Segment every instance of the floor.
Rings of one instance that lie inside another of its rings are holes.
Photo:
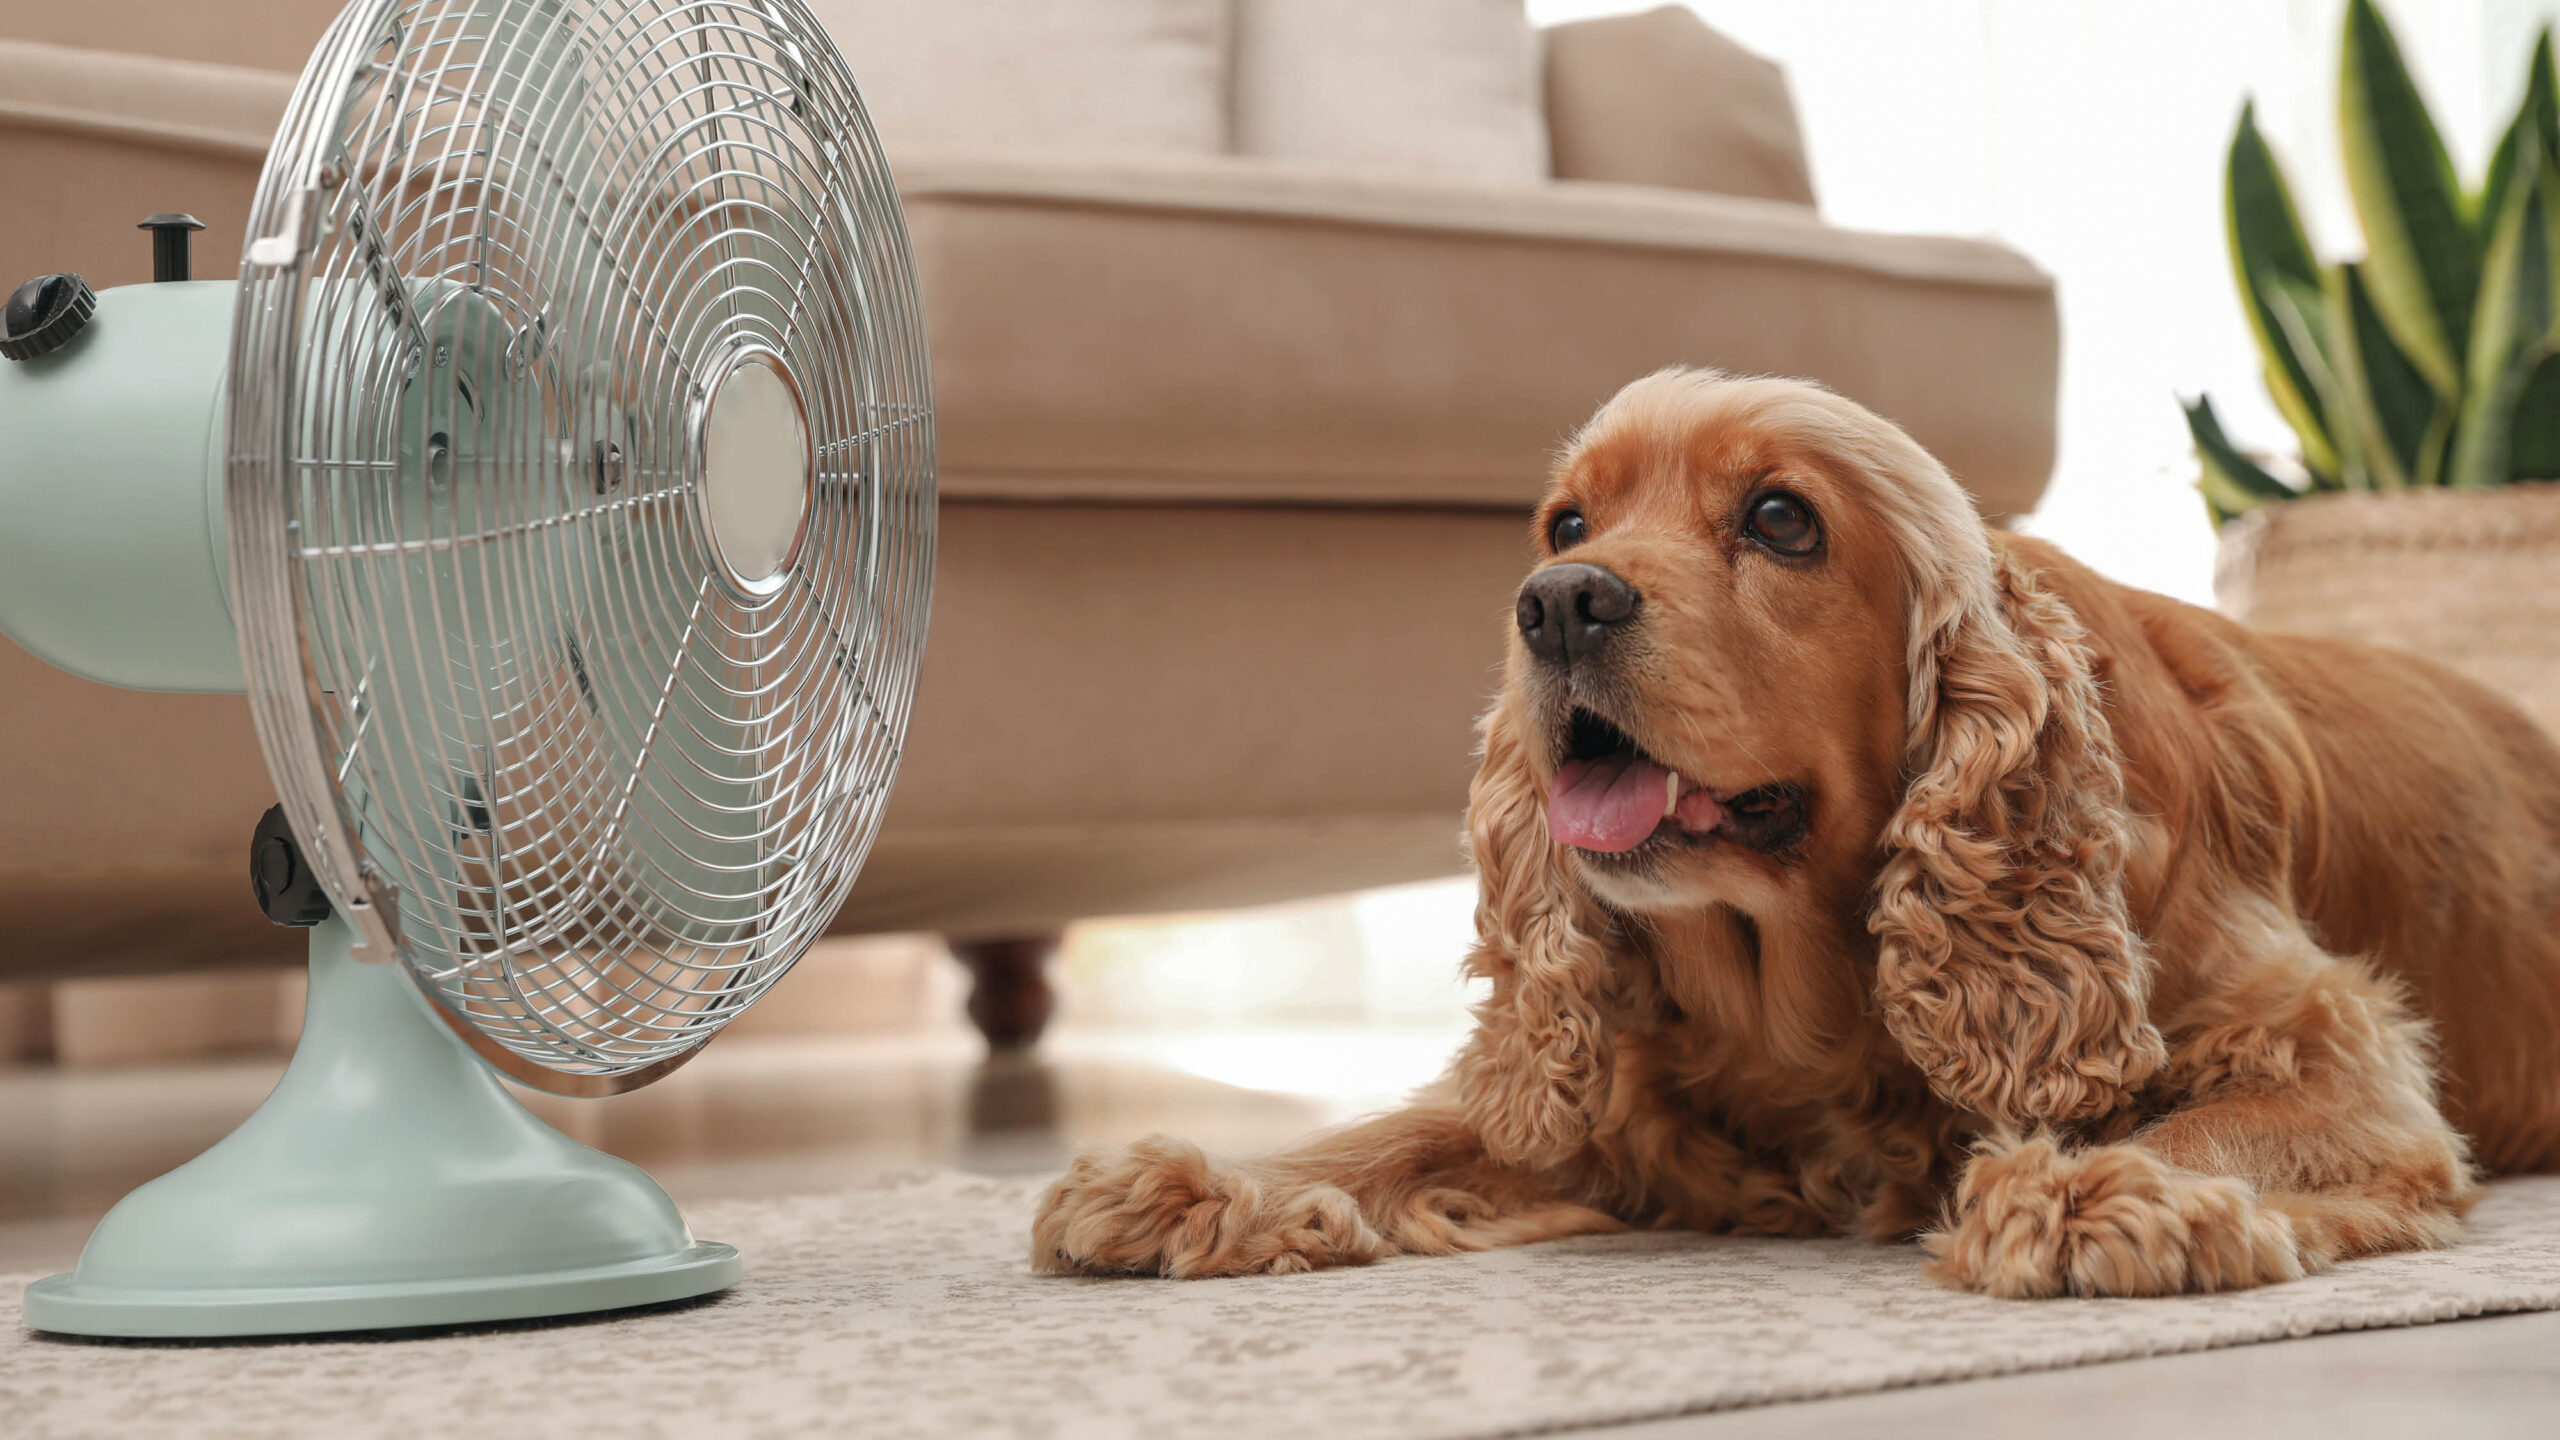
[[[883,1169],[929,1163],[1010,1175],[1059,1166],[1075,1144],[1121,1142],[1161,1129],[1230,1150],[1265,1146],[1380,1103],[1452,1036],[1433,1031],[1058,1032],[1035,1060],[984,1060],[973,1035],[958,1029],[869,1039],[742,1038],[722,1043],[660,1085],[610,1102],[529,1101],[571,1135],[646,1165],[679,1200],[820,1190]],[[1744,1437],[1927,1437],[2242,1435],[2255,1437],[2560,1436],[2560,1313],[2347,1335],[1611,1428],[1608,1440],[1740,1440]],[[171,1067],[91,1070],[0,1069],[0,1272],[68,1266],[92,1221],[128,1187],[185,1159],[251,1110],[272,1083],[281,1061],[262,1056]],[[1300,1089],[1247,1088],[1216,1076],[1282,1086],[1296,1056]]]

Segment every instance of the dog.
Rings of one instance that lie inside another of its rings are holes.
[[[1478,878],[1475,1028],[1446,1076],[1402,1109],[1239,1164],[1162,1137],[1080,1160],[1040,1201],[1031,1257],[1039,1270],[1197,1277],[1286,1272],[1640,1227],[1920,1241],[1936,1278],[1995,1297],[2129,1296],[2228,1290],[2292,1279],[2350,1257],[2451,1243],[2485,1173],[2560,1166],[2560,748],[2509,702],[2418,657],[2335,640],[2256,633],[2201,609],[2108,582],[2045,543],[1986,527],[1945,469],[1898,428],[1841,396],[1803,382],[1671,369],[1624,388],[1568,444],[1534,520],[1535,565],[1518,593],[1501,691],[1484,720],[1465,833]]]

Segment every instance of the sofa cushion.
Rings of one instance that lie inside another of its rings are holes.
[[[1985,241],[1861,233],[1827,226],[1802,205],[1586,182],[1475,187],[1238,164],[1011,164],[911,162],[900,171],[932,332],[944,492],[959,496],[1527,506],[1540,491],[1554,447],[1618,386],[1659,366],[1686,363],[1817,378],[1900,422],[1950,465],[1993,516],[2024,513],[2042,491],[2053,459],[2058,332],[2051,281],[2019,254]]]
[[[917,148],[979,149],[1009,153],[1055,152],[1215,154],[1227,149],[1229,6],[1225,0],[813,0],[810,6],[844,52],[892,162]]]
[[[1812,204],[1814,195],[1797,120],[1781,69],[1709,28],[1685,7],[1665,6],[1651,11],[1557,26],[1546,32],[1545,103],[1555,176],[1677,188]]]
[[[1533,184],[1547,176],[1546,138],[1538,87],[1537,34],[1515,0],[1236,0],[1235,149],[1246,155],[1468,180]]]

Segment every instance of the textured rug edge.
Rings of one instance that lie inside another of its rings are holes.
[[[1532,1437],[1777,1406],[1838,1399],[2228,1349],[2353,1332],[2391,1330],[2511,1315],[2560,1311],[2560,1285],[2550,1285],[2486,1299],[2447,1297],[2394,1314],[2343,1315],[2304,1322],[2299,1316],[2163,1344],[2108,1344],[2038,1355],[1991,1357],[1981,1363],[1920,1365],[1847,1384],[1785,1384],[1741,1387],[1667,1405],[1643,1405],[1620,1411],[1544,1417],[1494,1429],[1462,1428],[1429,1432],[1427,1440],[1528,1440]]]

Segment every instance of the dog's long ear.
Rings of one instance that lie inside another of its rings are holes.
[[[1989,569],[1917,597],[1911,641],[1907,788],[1885,832],[1886,857],[1868,926],[1880,941],[1877,995],[1889,1032],[1948,1104],[2007,1123],[2062,1122],[2114,1110],[2164,1062],[2164,1045],[2146,1013],[2152,961],[2128,917],[2123,888],[2128,843],[2121,761],[2101,700],[2085,632],[2073,612],[2005,552],[1994,552]]]
[[[1471,789],[1466,835],[1479,878],[1476,943],[1467,960],[1468,972],[1491,981],[1491,993],[1475,1007],[1477,1027],[1455,1065],[1461,1104],[1490,1155],[1501,1161],[1538,1166],[1567,1159],[1587,1140],[1608,1056],[1601,1010],[1611,921],[1564,870],[1565,857],[1546,826],[1545,801],[1526,748],[1498,705],[1483,721],[1481,763]]]

